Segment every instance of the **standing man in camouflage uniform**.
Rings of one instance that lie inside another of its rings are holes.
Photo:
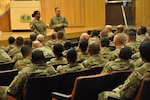
[[[59,32],[60,31],[64,33],[64,36],[66,39],[65,28],[66,27],[68,26],[68,22],[66,18],[63,16],[61,16],[60,9],[61,8],[57,7],[55,9],[56,16],[52,17],[52,19],[51,19],[49,24],[50,28],[54,29],[55,32]]]
[[[123,85],[121,85],[111,91],[105,91],[99,94],[98,100],[107,100],[108,98],[108,96],[119,97],[117,98],[124,99],[128,99],[133,100],[138,90],[140,85],[143,78],[148,78],[146,77],[150,78],[150,54],[149,56],[150,52],[150,41],[146,41],[142,42],[139,49],[142,59],[144,62],[144,64],[140,67],[134,70],[131,74],[126,80]]]
[[[46,27],[47,27],[43,21],[41,20],[40,19],[40,12],[38,11],[34,11],[34,14],[33,12],[32,17],[36,18],[30,23],[30,27],[31,31],[35,33],[36,35],[40,34],[44,34],[42,35],[46,36]]]

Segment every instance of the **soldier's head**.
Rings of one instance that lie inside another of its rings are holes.
[[[80,41],[79,46],[79,48],[81,52],[85,52],[87,49],[88,45],[88,41],[82,40],[84,41]]]
[[[14,44],[15,42],[15,38],[12,36],[11,35],[8,39],[9,44]]]
[[[30,39],[26,39],[25,41],[24,39],[24,45],[26,45],[32,48],[32,41]]]
[[[129,39],[128,37],[129,41],[128,39],[129,43],[131,41],[135,41],[136,39],[136,31],[131,31],[133,30],[130,31],[129,29],[128,35]]]
[[[122,33],[124,30],[124,26],[120,24],[121,25],[117,25],[117,33]]]
[[[64,49],[67,50],[71,48],[72,46],[72,45],[71,41],[67,40],[64,44]]]
[[[32,50],[30,49],[32,48],[26,45],[25,45],[21,48],[21,52],[24,58],[29,56],[30,55],[31,55]]]
[[[141,43],[139,48],[140,54],[142,58],[143,61],[146,62],[150,62],[150,40],[148,39],[146,40],[145,40]]]
[[[88,33],[82,33],[80,36],[79,42],[80,41],[84,40],[88,41],[90,37]]]
[[[108,36],[108,32],[104,30],[100,32],[100,39],[107,38]]]
[[[137,30],[138,35],[145,34],[147,32],[147,28],[144,26],[140,26]]]
[[[101,46],[104,47],[108,47],[109,46],[110,40],[107,38],[103,38],[101,41]]]
[[[33,42],[34,41],[36,40],[36,36],[38,36],[33,32],[31,32],[30,34],[30,38]]]
[[[55,43],[57,44],[54,44],[53,48],[53,52],[55,55],[55,56],[59,58],[63,56],[62,52],[64,51],[63,46],[59,43]]]
[[[32,59],[31,60],[33,64],[42,64],[46,62],[46,60],[42,51],[40,50],[34,50],[32,53]]]
[[[99,54],[100,48],[100,43],[95,41],[91,41],[93,42],[90,42],[87,49],[89,54],[90,54],[90,56],[97,54]]]
[[[56,34],[58,33],[54,32],[52,34],[52,40],[55,40],[56,38]]]
[[[58,32],[57,35],[56,35],[58,40],[63,40],[64,38],[64,33],[62,32]]]
[[[99,35],[99,31],[95,30],[91,31],[91,33],[90,35],[92,36],[90,37],[97,36]]]
[[[60,14],[60,8],[58,7],[55,8],[55,13],[57,17],[60,16],[61,12]]]
[[[112,32],[112,26],[110,25],[106,25],[104,29],[106,32]]]
[[[32,45],[33,49],[43,46],[42,45],[39,41],[35,40],[37,41],[33,41]]]
[[[44,44],[45,40],[44,35],[40,34],[38,36],[37,34],[36,40],[43,44]]]
[[[132,51],[130,47],[127,46],[123,46],[125,47],[121,48],[119,55],[119,58],[127,60],[131,59],[132,53]]]
[[[24,42],[24,39],[20,36],[16,38],[15,45],[18,47],[22,46]]]
[[[118,48],[123,47],[125,42],[125,38],[124,34],[116,34],[114,38],[114,44],[116,48]]]
[[[35,19],[39,19],[41,16],[40,17],[40,12],[37,10],[33,12],[32,17],[35,17]]]
[[[67,52],[66,57],[69,64],[74,63],[76,63],[77,57],[77,53],[75,49],[69,49]]]

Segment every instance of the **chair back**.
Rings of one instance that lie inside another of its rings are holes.
[[[12,81],[14,78],[18,73],[18,69],[14,69],[12,70],[0,71],[0,86],[9,86]]]
[[[110,74],[98,74],[98,75],[82,76],[77,78],[75,82],[74,88],[72,94],[72,100],[97,100],[98,96],[98,92],[99,93],[103,91],[110,90],[107,88],[109,88],[111,76]]]
[[[56,75],[46,76],[42,76],[29,78],[28,83],[27,81],[25,96],[24,95],[24,100],[51,100],[51,98],[52,98],[50,94],[53,92],[51,91],[55,91],[58,90],[60,86],[61,76],[60,74],[54,74]]]
[[[150,100],[150,93],[149,95],[150,91],[150,78],[144,78],[141,83],[140,87],[137,94],[135,98],[135,100]]]
[[[14,66],[15,62],[7,62],[5,63],[0,63],[0,71],[8,70],[12,70]]]

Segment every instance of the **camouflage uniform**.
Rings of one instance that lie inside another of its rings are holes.
[[[17,53],[12,59],[13,62],[15,62],[19,60],[22,60],[23,58],[23,56],[21,52],[19,53]]]
[[[114,33],[112,32],[108,32],[108,36],[109,38],[114,36]]]
[[[102,66],[102,67],[106,64],[107,60],[106,60],[99,55],[101,54],[96,54],[91,56],[86,60],[81,63],[83,64],[85,68],[88,68],[94,66]]]
[[[0,46],[0,49],[4,49],[2,50],[6,51],[6,47],[4,46]]]
[[[132,59],[136,61],[138,59],[141,57],[140,54],[140,52],[136,52],[138,53],[134,53],[131,57]]]
[[[100,55],[104,58],[108,58],[107,57],[111,51],[108,47],[101,47],[100,51]]]
[[[44,46],[40,46],[42,47],[39,47],[33,50],[39,50],[43,51],[43,53],[45,57],[45,58],[54,57],[54,55],[52,51],[49,47]]]
[[[108,96],[114,96],[118,97],[122,99],[124,98],[125,99],[129,99],[133,100],[133,98],[134,98],[136,94],[138,89],[139,89],[140,84],[143,78],[148,77],[150,78],[150,70],[149,72],[150,66],[150,62],[147,62],[143,64],[144,65],[134,70],[131,74],[126,80],[120,89],[119,87],[118,87],[111,91],[105,91],[99,94],[98,100],[107,100]]]
[[[37,64],[39,65],[34,65],[31,67],[27,67],[23,69],[20,71],[19,71],[18,75],[14,78],[10,85],[6,87],[0,86],[0,95],[1,93],[0,98],[0,100],[7,100],[7,92],[15,96],[16,95],[22,93],[22,92],[26,86],[26,83],[31,74],[36,73],[38,73],[38,75],[42,75],[49,76],[49,75],[57,73],[55,69],[51,66],[49,66],[45,64]]]
[[[116,49],[108,54],[109,56],[108,55],[106,59],[110,61],[113,61],[118,58],[118,56],[120,52],[120,49],[122,48],[116,48]]]
[[[16,46],[8,52],[8,55],[12,57],[14,57],[16,54],[21,52],[21,48],[23,47],[16,47]]]
[[[93,41],[99,42],[100,44],[100,38],[98,36],[94,36],[89,38],[88,43],[89,43]]]
[[[136,67],[137,69],[137,67],[141,67],[144,63],[145,62],[141,59],[143,58],[140,58],[135,61]]]
[[[81,64],[77,64],[72,66],[68,64],[69,65],[62,65],[58,66],[56,70],[60,73],[69,72],[71,72],[84,69],[84,66]]]
[[[56,42],[55,38],[53,41],[52,39],[48,41],[45,43],[45,46],[49,46],[52,50],[53,48],[53,47]]]
[[[11,62],[11,58],[10,57],[4,50],[0,49],[0,62]]]
[[[129,46],[131,49],[133,53],[135,53],[139,51],[139,49],[140,43],[136,41],[131,41],[127,43],[126,42],[126,46]]]
[[[65,41],[64,40],[58,40],[60,41],[56,41],[56,43],[60,43],[63,47],[65,43]]]
[[[19,60],[15,63],[14,68],[14,69],[18,69],[21,70],[26,67],[29,67],[33,65],[31,61],[31,57],[29,56],[21,60]]]
[[[146,37],[146,35],[144,34],[140,34],[142,35],[138,35],[136,39],[140,44]]]
[[[46,63],[49,65],[62,64],[67,64],[67,62],[66,58],[62,57],[58,59],[57,58],[53,58],[49,61]]]
[[[62,33],[63,31],[65,36],[65,27],[69,26],[68,25],[68,22],[66,18],[62,16],[56,17],[58,16],[54,16],[51,20],[49,25],[50,27],[50,28],[54,29],[55,32],[61,31]],[[59,28],[55,26],[58,24],[63,24],[63,26]]]
[[[88,53],[86,52],[78,52],[77,59],[78,62],[81,62],[89,58],[90,57]]]
[[[133,70],[135,67],[135,63],[131,60],[117,59],[115,61],[111,61],[107,63],[106,64],[103,69],[102,72],[112,73],[110,72],[114,71],[127,70]]]
[[[16,46],[13,44],[11,44],[7,46],[5,50],[7,52],[8,52]]]
[[[37,20],[35,19],[30,23],[30,27],[31,31],[38,35],[39,34],[47,35],[46,34],[46,27],[45,23],[41,20]]]

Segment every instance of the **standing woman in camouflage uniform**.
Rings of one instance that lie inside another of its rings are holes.
[[[46,27],[45,23],[41,20],[40,19],[40,12],[38,11],[34,11],[34,14],[33,12],[32,17],[36,18],[30,23],[30,27],[31,31],[35,33],[36,35],[40,34],[44,34],[42,35],[46,36]]]

